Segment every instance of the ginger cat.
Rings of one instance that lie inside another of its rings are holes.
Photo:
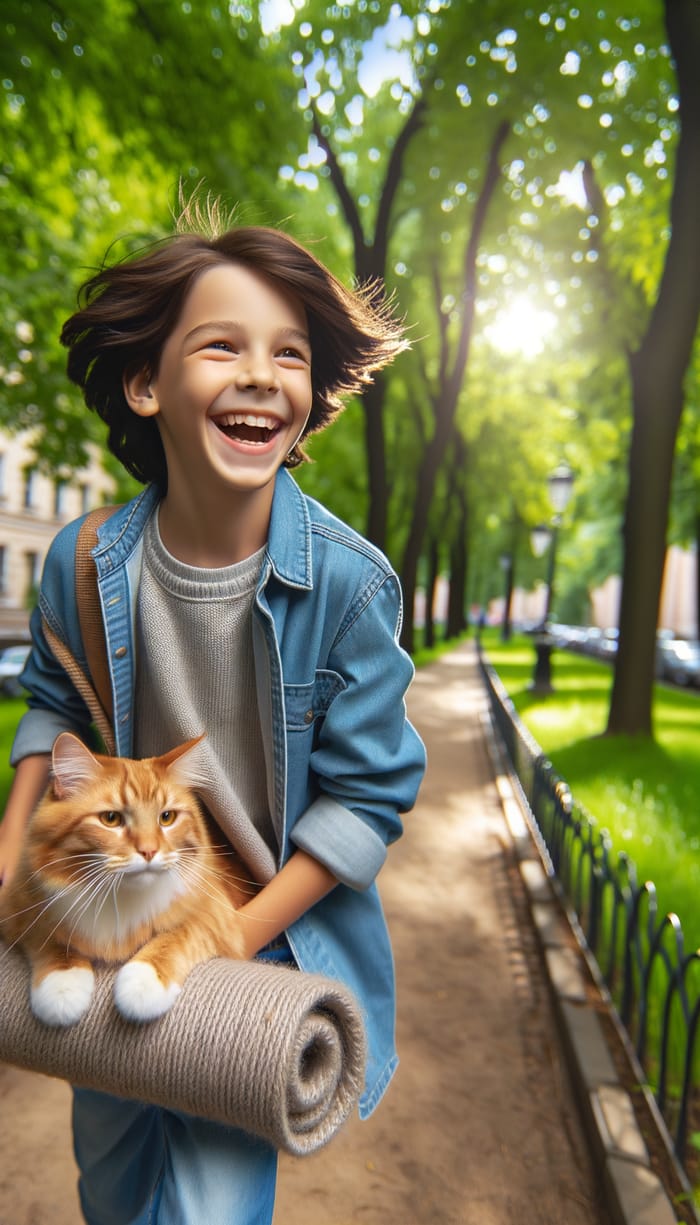
[[[35,1015],[48,1025],[69,1026],[86,1014],[94,990],[94,962],[124,962],[115,979],[115,1007],[128,1019],[142,1023],[160,1016],[172,1006],[188,973],[196,964],[218,956],[242,958],[244,944],[236,911],[256,889],[242,878],[242,865],[229,846],[213,846],[206,818],[192,790],[197,778],[187,767],[186,756],[203,737],[192,740],[159,757],[137,760],[94,755],[71,733],[60,733],[52,750],[52,783],[30,820],[19,867],[10,884],[0,889],[0,936],[9,945],[20,944],[32,966],[31,1007]]]

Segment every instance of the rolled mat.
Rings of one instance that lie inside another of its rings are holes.
[[[33,1016],[29,1003],[29,967],[22,953],[0,950],[0,1060],[69,1081],[77,1085],[223,1122],[265,1139],[275,1147],[299,1156],[314,1152],[330,1140],[352,1111],[364,1083],[365,1037],[359,1006],[349,990],[334,980],[267,963],[216,959],[193,969],[171,1011],[156,1021],[138,1025],[123,1019],[114,1006],[112,990],[116,969],[98,969],[95,993],[86,1017],[69,1028],[48,1027]]]

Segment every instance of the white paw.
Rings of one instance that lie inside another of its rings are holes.
[[[91,969],[83,967],[74,967],[69,969],[52,971],[36,986],[32,986],[30,996],[32,1010],[35,1016],[47,1025],[58,1026],[69,1026],[78,1021],[87,1011],[92,997],[94,986],[94,975]]]
[[[175,983],[165,986],[159,978],[153,966],[143,961],[132,961],[125,964],[119,971],[116,977],[114,989],[115,1004],[122,1015],[130,1020],[140,1022],[153,1020],[167,1012],[172,1006],[180,992],[180,986]]]

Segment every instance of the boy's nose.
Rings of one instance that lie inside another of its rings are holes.
[[[237,363],[236,376],[236,384],[241,389],[267,390],[276,388],[278,384],[278,377],[274,362],[267,355],[251,353],[245,356]]]

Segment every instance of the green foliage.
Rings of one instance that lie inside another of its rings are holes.
[[[0,695],[0,743],[4,748],[0,756],[0,814],[4,811],[8,792],[15,772],[9,763],[9,752],[18,722],[26,709],[26,704],[23,698],[8,698]]]
[[[656,290],[667,239],[672,160],[677,134],[673,68],[666,48],[661,0],[576,9],[557,0],[529,10],[502,0],[404,0],[400,5],[304,3],[274,8],[255,2],[219,8],[164,0],[69,0],[60,11],[24,2],[1,21],[0,214],[4,240],[0,257],[0,424],[9,429],[37,425],[41,456],[53,470],[82,464],[86,439],[103,435],[66,383],[58,331],[74,303],[77,286],[113,243],[112,256],[167,232],[180,178],[189,189],[201,180],[239,206],[240,221],[284,224],[347,280],[354,265],[353,237],[313,125],[313,115],[333,148],[366,237],[374,231],[392,151],[416,99],[425,100],[424,121],[408,147],[390,221],[387,278],[415,346],[389,373],[386,419],[391,556],[400,558],[415,494],[416,473],[435,424],[428,404],[439,372],[441,323],[453,342],[461,319],[462,263],[489,144],[501,119],[510,122],[499,187],[478,254],[476,332],[458,414],[469,457],[461,476],[468,495],[473,572],[498,589],[498,555],[511,546],[516,521],[519,571],[527,581],[538,573],[527,544],[527,529],[548,516],[545,475],[563,457],[577,470],[576,497],[562,541],[559,593],[565,598],[569,575],[590,585],[618,566],[629,408],[625,351],[638,339]],[[362,528],[367,498],[363,424],[356,405],[330,431],[310,444],[315,463],[299,474],[303,486]],[[692,539],[698,474],[694,428],[689,422],[678,467],[675,536]],[[547,341],[528,352],[521,315],[508,314],[516,303],[555,322]],[[455,480],[441,474],[432,519],[448,533]],[[697,367],[688,378],[690,399],[697,403]],[[585,199],[580,168],[590,165]]]

